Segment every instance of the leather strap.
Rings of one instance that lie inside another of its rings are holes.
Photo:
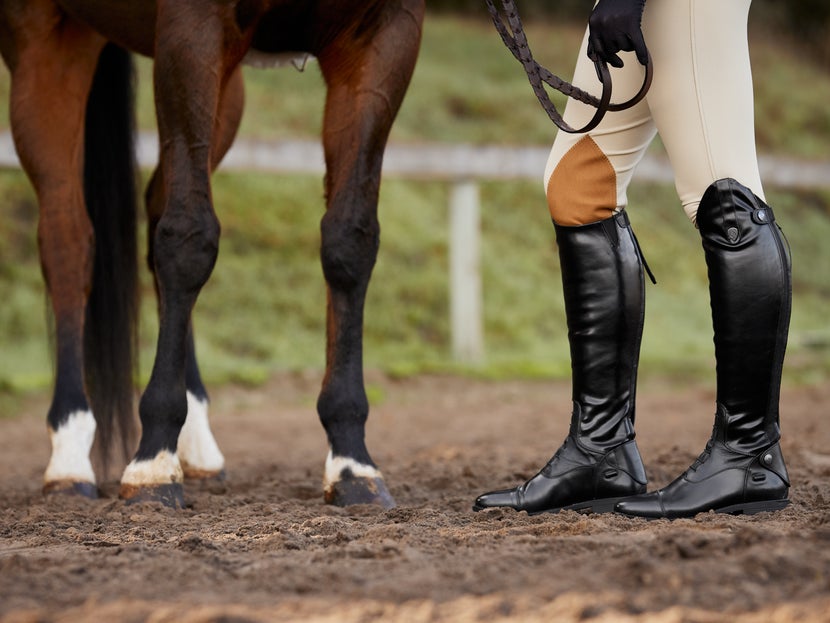
[[[533,57],[515,3],[511,0],[501,0],[507,22],[507,27],[493,0],[485,0],[495,26],[505,45],[523,66],[536,96],[545,111],[556,126],[567,133],[585,133],[595,128],[609,111],[621,111],[632,107],[644,98],[650,87],[653,76],[653,66],[650,54],[645,69],[644,81],[638,93],[624,103],[611,103],[612,81],[607,63],[600,61],[595,63],[597,75],[602,85],[602,94],[598,98],[563,80],[539,64]],[[545,84],[570,97],[597,109],[589,122],[581,128],[575,129],[566,123],[551,100],[545,88]]]

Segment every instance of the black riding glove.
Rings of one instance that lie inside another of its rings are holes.
[[[594,9],[589,19],[589,37],[587,54],[592,61],[597,62],[603,60],[613,67],[623,67],[623,62],[617,53],[621,51],[634,51],[640,63],[646,66],[648,55],[641,29],[641,21],[645,0],[600,0]]]

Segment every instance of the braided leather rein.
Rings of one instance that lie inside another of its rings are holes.
[[[583,133],[594,129],[609,111],[621,111],[632,107],[644,98],[652,82],[653,68],[650,56],[646,65],[643,84],[637,94],[627,101],[615,104],[611,103],[612,81],[606,61],[595,62],[597,75],[602,85],[602,92],[599,99],[553,74],[537,62],[533,57],[515,3],[511,0],[501,0],[506,20],[510,30],[505,25],[499,11],[492,0],[485,0],[495,26],[505,45],[523,66],[535,95],[553,123],[563,131],[570,133]],[[575,129],[565,122],[548,95],[545,84],[569,97],[596,108],[596,112],[589,122],[581,128]]]

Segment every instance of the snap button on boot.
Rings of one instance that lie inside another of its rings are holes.
[[[771,217],[770,210],[767,208],[758,208],[751,213],[751,217],[754,222],[762,225],[766,224],[772,220]]]

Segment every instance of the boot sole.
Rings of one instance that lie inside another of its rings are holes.
[[[626,496],[610,498],[597,500],[593,500],[577,503],[562,507],[535,511],[524,511],[524,509],[516,509],[510,506],[485,506],[473,505],[473,511],[477,512],[492,508],[507,508],[515,510],[518,512],[526,512],[531,516],[549,513],[554,514],[563,511],[573,511],[585,514],[601,514],[613,512],[617,502],[623,500]]]
[[[773,512],[782,510],[791,504],[789,499],[782,499],[740,504],[715,509],[715,513],[732,514],[739,514],[752,515],[763,512]]]
[[[719,514],[744,515],[752,515],[764,512],[774,512],[782,510],[790,505],[790,499],[782,499],[738,504],[712,509],[712,512]],[[667,519],[671,521],[677,519],[692,518],[699,514],[708,512],[710,511],[700,511],[692,515],[682,515],[671,517],[655,517],[629,514],[622,512],[616,512],[622,516],[634,519],[644,519],[651,521],[662,519]]]

